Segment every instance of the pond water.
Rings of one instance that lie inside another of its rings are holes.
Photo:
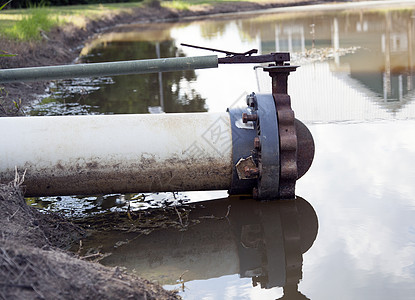
[[[292,63],[301,66],[289,78],[289,91],[296,116],[308,126],[315,140],[316,152],[313,165],[306,175],[297,182],[296,193],[302,197],[292,202],[262,203],[233,198],[202,202],[204,206],[196,205],[189,215],[194,225],[185,230],[167,228],[144,234],[106,232],[91,238],[85,245],[102,245],[103,251],[111,254],[102,260],[102,264],[123,266],[139,275],[159,282],[169,289],[178,289],[185,299],[413,299],[415,288],[415,4],[408,2],[406,7],[392,8],[361,8],[334,10],[299,10],[225,16],[198,21],[120,26],[91,40],[82,51],[81,62],[94,62],[212,54],[206,51],[183,47],[179,43],[187,43],[239,52],[256,48],[261,53],[287,51],[291,52]],[[57,82],[50,86],[50,95],[32,107],[30,114],[37,115],[178,112],[221,112],[243,100],[249,92],[270,92],[270,79],[260,69],[254,70],[251,65],[229,65],[215,69]],[[111,195],[87,198],[70,197],[27,199],[35,205],[78,215],[125,209],[128,201],[135,209],[200,201],[226,197],[226,191],[196,193]]]

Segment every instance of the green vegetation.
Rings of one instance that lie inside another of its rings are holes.
[[[41,35],[51,30],[55,26],[59,25],[59,20],[57,17],[53,18],[50,16],[49,12],[46,7],[42,4],[39,5],[34,5],[28,9],[29,15],[24,17],[10,28],[9,28],[3,32],[9,37],[16,38],[20,40],[37,40],[41,39]]]
[[[6,5],[10,3],[10,2],[11,1],[7,2],[1,6],[0,5],[0,10],[2,10]]]
[[[230,0],[226,1],[216,0],[189,0],[185,1],[179,0],[168,1],[150,0],[142,0],[138,2],[108,3],[103,3],[111,0],[100,1],[100,4],[87,4],[60,6],[47,6],[46,4],[53,4],[54,2],[50,0],[33,0],[35,4],[31,4],[28,8],[10,9],[1,11],[0,16],[0,37],[24,41],[31,40],[38,40],[54,26],[62,26],[69,23],[81,28],[85,27],[88,21],[98,19],[111,13],[129,13],[134,9],[145,6],[157,7],[161,6],[178,10],[189,10],[196,6],[208,6],[217,4],[221,2],[234,2],[253,1],[251,0]],[[77,3],[81,2],[96,3],[98,0],[82,0],[78,1],[62,0],[61,3]],[[31,3],[26,1],[12,0],[18,7],[24,3]],[[268,0],[253,0],[256,2],[265,2]],[[112,0],[112,2],[123,1],[125,0]],[[9,2],[1,6],[2,8]]]
[[[0,13],[0,35],[9,39],[21,40],[25,41],[30,40],[36,40],[40,39],[42,33],[46,33],[55,26],[60,26],[69,23],[82,28],[87,24],[87,19],[91,20],[98,19],[103,16],[110,13],[116,13],[129,12],[133,9],[144,5],[141,3],[113,3],[109,4],[96,4],[52,7],[48,7],[43,4],[33,5],[29,8],[25,9],[8,9]]]
[[[33,5],[45,4],[48,6],[56,6],[75,5],[90,4],[109,3],[132,2],[140,2],[144,0],[14,0],[11,4],[12,9],[13,8],[29,8]]]
[[[3,50],[0,50],[0,57],[9,57],[16,56],[15,54],[11,54]]]
[[[12,107],[9,106],[4,99],[5,96],[7,96],[7,91],[3,88],[5,87],[0,87],[0,117],[5,116],[13,116],[17,115],[22,112],[22,102],[20,98],[18,101],[12,101],[13,105]]]
[[[7,52],[3,50],[0,50],[0,57],[6,57],[15,56],[14,54],[10,54]],[[9,2],[11,1],[7,2],[1,6],[0,7],[0,12],[7,4],[11,3]],[[0,87],[0,91],[1,93],[1,89]],[[1,95],[0,98],[1,100]]]
[[[188,1],[172,0],[174,1],[165,2],[161,5],[164,7],[173,8],[173,9],[182,10],[189,10],[189,9],[192,4],[190,3],[193,1]]]
[[[1,30],[0,33],[10,39],[27,40],[37,40],[41,38],[41,33],[48,32],[52,27],[57,26],[59,22],[58,18],[50,18],[49,12],[43,2],[39,4],[35,5],[31,5],[29,9],[26,10],[26,15],[22,16],[19,21],[17,18],[13,18],[13,14],[4,13],[0,16],[0,20],[4,18],[6,22],[2,22]],[[4,8],[10,1],[0,7],[0,10]],[[18,21],[13,22],[12,19],[16,19]],[[8,54],[4,54],[1,56],[9,56]]]

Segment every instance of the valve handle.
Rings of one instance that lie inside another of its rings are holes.
[[[277,65],[283,65],[284,62],[290,62],[290,54],[286,52],[282,52],[266,54],[262,55],[251,55],[258,53],[258,49],[252,49],[248,51],[241,53],[224,50],[217,49],[181,43],[182,46],[191,47],[193,48],[207,50],[226,54],[226,57],[218,58],[218,63],[223,64],[251,63],[268,63],[266,62],[274,63]]]

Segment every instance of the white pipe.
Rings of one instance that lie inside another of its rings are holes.
[[[232,172],[232,138],[229,114],[225,113],[201,113],[142,115],[59,116],[53,117],[8,117],[0,118],[0,130],[3,141],[0,145],[0,182],[7,182],[13,180],[16,167],[20,174],[26,169],[25,182],[27,196],[88,194],[193,190],[227,189],[231,186]]]

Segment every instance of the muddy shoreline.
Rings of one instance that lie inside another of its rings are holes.
[[[82,256],[78,253],[69,252],[65,250],[75,243],[79,243],[79,250],[83,246],[79,241],[86,236],[87,230],[56,214],[42,213],[33,207],[27,206],[23,197],[24,182],[21,177],[8,184],[0,184],[0,299],[124,299],[128,298],[137,299],[180,299],[175,292],[165,290],[159,285],[125,272],[123,269],[117,267],[113,268],[105,267],[93,261],[100,256]]]

